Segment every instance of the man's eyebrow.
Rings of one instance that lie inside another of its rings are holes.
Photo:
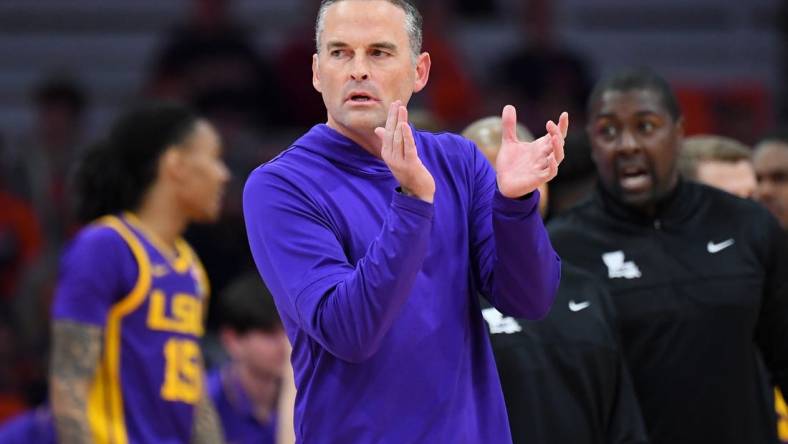
[[[377,49],[383,49],[388,50],[393,52],[397,50],[397,46],[393,43],[387,42],[377,42],[370,45],[370,47]]]
[[[613,112],[604,112],[606,113],[601,113],[597,114],[594,118],[594,120],[610,119],[614,119],[617,115]]]
[[[643,110],[636,112],[636,115],[640,117],[654,115],[661,116],[662,112],[658,110]]]
[[[377,49],[382,49],[394,52],[398,49],[397,45],[393,43],[383,41],[385,42],[378,42],[368,45],[372,48]],[[326,49],[344,48],[349,46],[347,43],[337,40],[326,42]]]
[[[327,49],[348,47],[347,43],[340,41],[334,40],[326,43],[326,47]]]
[[[607,119],[616,119],[617,117],[615,111],[610,111],[608,112],[604,112],[597,114],[594,118],[594,120]],[[635,112],[635,116],[641,117],[655,115],[659,116],[661,113],[656,110],[643,110]]]

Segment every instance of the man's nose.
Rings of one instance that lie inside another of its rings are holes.
[[[639,143],[634,135],[631,131],[625,130],[621,133],[621,137],[618,145],[618,149],[623,152],[630,153],[639,151],[641,147]]]
[[[351,78],[356,81],[368,80],[369,74],[368,64],[365,57],[361,56],[356,56],[358,57],[354,57],[353,62],[351,68]]]

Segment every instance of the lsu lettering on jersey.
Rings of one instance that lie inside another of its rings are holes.
[[[175,256],[144,230],[132,214],[104,217],[80,232],[62,259],[60,277],[53,307],[53,318],[100,326],[104,331],[104,340],[100,362],[91,387],[88,402],[88,413],[91,430],[96,443],[188,443],[191,434],[194,406],[203,394],[204,376],[198,339],[203,333],[203,309],[207,304],[208,284],[204,269],[188,244],[180,238],[177,242]]]

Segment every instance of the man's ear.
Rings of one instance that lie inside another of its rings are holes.
[[[161,157],[159,163],[159,176],[172,178],[177,181],[182,179],[185,172],[183,166],[183,156],[179,149],[172,147],[167,147]]]
[[[227,354],[231,359],[236,359],[239,352],[239,336],[235,330],[226,327],[220,329],[219,338],[223,348]]]
[[[414,93],[421,91],[427,84],[429,77],[430,70],[431,66],[431,59],[429,53],[423,52],[418,56],[415,67],[416,71],[416,76],[414,81],[414,85],[413,89]]]
[[[318,92],[322,92],[320,84],[319,71],[319,62],[318,55],[316,52],[312,57],[312,82],[313,86]]]

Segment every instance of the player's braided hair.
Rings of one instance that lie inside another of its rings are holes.
[[[156,178],[159,160],[165,150],[182,142],[193,131],[198,118],[190,109],[176,104],[152,103],[140,106],[126,113],[116,120],[107,136],[87,149],[79,159],[72,177],[73,187],[76,193],[75,212],[80,221],[88,222],[101,216],[127,210],[135,210]]]

